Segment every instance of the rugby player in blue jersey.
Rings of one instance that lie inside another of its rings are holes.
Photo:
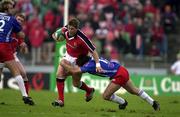
[[[16,33],[18,37],[24,39],[25,35],[21,30],[22,30],[22,28],[20,24],[18,22],[15,17],[11,15],[13,8],[14,10],[13,5],[14,5],[12,1],[10,0],[5,0],[1,2],[0,7],[0,63],[4,63],[7,68],[9,69],[16,81],[18,85],[20,90],[23,97],[23,100],[25,104],[34,105],[34,104],[33,100],[29,97],[28,96],[26,92],[22,76],[21,75],[19,69],[17,69],[18,64],[17,63],[15,60],[14,54],[11,43],[12,43],[12,33]]]
[[[124,99],[116,95],[115,92],[122,87],[128,91],[130,93],[138,96],[150,104],[154,109],[156,111],[160,110],[160,106],[158,102],[153,99],[144,91],[135,87],[129,77],[129,73],[128,73],[127,69],[118,63],[114,62],[111,62],[103,58],[100,58],[99,61],[103,70],[101,73],[97,72],[96,71],[96,64],[94,60],[90,57],[85,55],[80,55],[76,61],[76,64],[79,66],[75,66],[73,67],[67,64],[68,63],[66,60],[62,60],[60,64],[69,72],[72,74],[83,73],[87,72],[91,74],[110,78],[111,81],[105,90],[103,94],[103,99],[114,102],[119,104],[119,109],[125,109],[128,104],[128,102]]]

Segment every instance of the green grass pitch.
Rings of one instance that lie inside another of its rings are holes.
[[[4,90],[0,90],[0,117],[180,117],[180,104],[179,102],[180,96],[153,96],[154,99],[158,100],[161,106],[161,110],[157,112],[153,110],[153,108],[148,104],[147,103],[136,96],[133,96],[129,94],[123,95],[121,96],[126,99],[129,103],[126,109],[124,110],[119,110],[117,104],[106,101],[103,100],[99,94],[95,94],[93,100],[89,102],[85,102],[84,97],[84,93],[66,93],[65,96],[65,105],[63,108],[59,107],[55,107],[51,106],[51,102],[57,97],[57,93],[49,91],[31,91],[30,94],[31,96],[34,100],[36,104],[37,105],[33,106],[26,105],[22,102],[22,98],[19,91],[8,89],[2,89]]]

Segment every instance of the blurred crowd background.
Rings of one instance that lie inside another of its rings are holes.
[[[180,12],[179,5],[179,0],[69,0],[69,18],[76,17],[80,20],[81,24],[81,30],[94,42],[97,47],[99,54],[113,60],[121,60],[128,63],[128,60],[142,62],[146,61],[152,58],[161,62],[171,62],[175,60],[176,53],[180,50],[180,42],[178,38],[180,36],[179,23]],[[30,52],[27,56],[20,55],[21,61],[27,61],[23,63],[30,65],[53,65],[54,56],[55,52],[55,41],[51,38],[51,34],[58,28],[63,26],[64,4],[64,0],[17,0],[15,6],[17,10],[26,14],[27,20],[24,30],[26,34],[26,43],[28,44]]]

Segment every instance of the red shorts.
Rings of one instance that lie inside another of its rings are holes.
[[[13,51],[11,45],[11,43],[0,43],[0,62],[2,62],[9,61],[14,59]]]
[[[112,82],[121,86],[124,86],[127,82],[129,79],[129,74],[127,70],[127,69],[122,66],[120,66],[117,72],[114,77],[113,76]]]

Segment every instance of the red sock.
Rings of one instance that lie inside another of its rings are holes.
[[[59,95],[58,99],[64,102],[64,83],[65,79],[56,79],[56,83],[58,91],[58,97]]]
[[[86,85],[83,81],[81,81],[82,85],[81,85],[80,89],[87,91],[85,92],[90,92],[91,90],[91,88]]]
[[[29,94],[29,81],[24,81],[25,89],[28,96]]]

